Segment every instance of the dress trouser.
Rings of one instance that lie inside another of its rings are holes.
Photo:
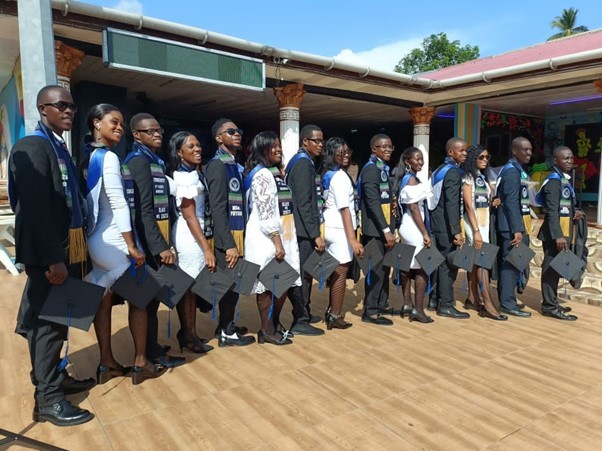
[[[364,310],[364,314],[370,316],[376,315],[380,309],[384,309],[388,306],[389,288],[389,268],[382,265],[377,265],[376,267],[372,267],[369,276],[365,276],[365,287]],[[385,241],[380,237],[374,237],[362,235],[361,240],[362,244],[366,245],[372,240],[376,241],[383,256],[385,252]]]
[[[219,319],[218,326],[220,330],[223,330],[230,334],[234,333],[234,330],[228,330],[229,326],[234,322],[235,318],[236,306],[239,298],[239,294],[232,290],[228,290],[219,302]],[[222,269],[226,269],[228,265],[226,261],[226,251],[216,248],[214,250],[217,266]]]
[[[498,275],[497,288],[500,305],[503,309],[513,310],[517,308],[517,301],[515,292],[522,272],[515,268],[511,263],[507,261],[507,256],[512,249],[511,242],[513,238],[513,233],[498,231],[498,245],[500,248],[497,258],[499,271]],[[529,236],[523,233],[523,243],[529,246]],[[522,279],[523,289],[526,279],[523,275]]]
[[[58,370],[58,365],[60,361],[60,354],[64,341],[67,337],[67,327],[37,318],[40,311],[47,298],[52,285],[49,282],[45,275],[46,267],[25,266],[25,271],[28,277],[22,297],[19,313],[17,332],[25,335],[27,339],[32,368],[31,379],[35,387],[35,392],[34,396],[37,404],[41,407],[49,406],[60,401],[65,398],[61,385],[64,379],[64,373]]]
[[[447,233],[433,232],[434,243],[437,249],[446,260],[436,269],[434,276],[435,280],[432,289],[434,299],[438,308],[449,308],[454,307],[455,302],[454,298],[453,287],[459,269],[449,263],[447,255],[455,249],[452,237]]]
[[[165,354],[163,347],[158,342],[158,312],[160,301],[154,298],[146,307],[147,313],[147,330],[146,353],[147,357],[152,360],[159,358]],[[160,266],[160,256],[154,257],[147,257],[146,262],[152,269],[158,270]]]
[[[556,271],[550,266],[550,263],[559,252],[557,249],[555,240],[548,240],[543,242],[544,259],[542,264],[541,289],[543,299],[542,304],[542,312],[551,312],[557,310],[559,306],[558,302],[557,293],[560,277]]]
[[[297,242],[298,242],[302,284],[301,287],[302,297],[299,296],[298,287],[291,287],[288,292],[288,296],[293,306],[293,315],[297,323],[309,323],[311,316],[311,295],[313,280],[311,276],[302,269],[306,262],[310,257],[314,250],[314,240],[297,236]],[[301,315],[299,318],[297,315]]]

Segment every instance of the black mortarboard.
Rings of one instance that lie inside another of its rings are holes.
[[[135,269],[131,266],[114,284],[110,289],[139,308],[144,309],[155,297],[163,286],[151,274],[147,265],[143,265]]]
[[[385,254],[383,260],[383,265],[390,267],[397,271],[408,272],[410,268],[413,257],[415,246],[403,243],[396,243],[393,248],[389,249]]]
[[[322,290],[325,282],[340,263],[337,259],[332,256],[327,250],[320,253],[318,251],[314,251],[305,263],[303,267],[303,270],[317,280],[319,285],[319,290]]]
[[[489,243],[483,242],[480,249],[474,249],[474,265],[480,267],[490,270],[495,262],[500,247]]]
[[[447,259],[448,262],[457,268],[466,270],[467,271],[472,271],[474,259],[474,248],[466,244],[458,248],[448,254]]]
[[[219,302],[228,290],[230,290],[233,284],[232,280],[228,277],[224,270],[216,266],[214,272],[210,272],[206,265],[197,277],[193,286],[192,287],[192,291],[211,303]]]
[[[531,259],[535,256],[535,252],[522,242],[518,246],[514,247],[507,255],[506,260],[519,271],[524,271],[528,266]]]
[[[442,254],[438,251],[434,245],[431,245],[429,248],[425,247],[416,255],[416,259],[421,266],[421,267],[427,274],[429,277],[445,260]]]
[[[153,277],[155,277],[163,287],[160,290],[155,297],[170,308],[174,308],[194,283],[194,279],[176,265],[162,265],[159,270],[153,273]]]
[[[233,291],[243,295],[250,295],[260,269],[260,266],[254,263],[239,258],[236,264],[233,268],[228,268],[224,270],[234,284]]]
[[[258,277],[267,290],[271,291],[277,298],[281,297],[295,282],[299,277],[299,273],[289,264],[285,260],[279,261],[274,258],[263,268]]]
[[[382,264],[383,255],[378,244],[377,240],[371,240],[368,244],[364,246],[364,253],[363,257],[355,256],[363,272],[367,276],[370,271],[375,268]]]
[[[586,263],[571,251],[560,251],[554,258],[549,265],[558,273],[558,275],[568,281],[578,280],[582,274],[585,264]]]
[[[101,286],[83,281],[75,278],[69,277],[61,285],[52,285],[46,301],[43,305],[39,315],[40,318],[54,323],[75,327],[84,331],[88,331],[94,319],[100,303],[105,292],[105,288]]]

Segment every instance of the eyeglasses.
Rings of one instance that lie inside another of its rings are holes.
[[[482,161],[483,160],[490,160],[491,156],[489,155],[479,155],[477,158],[477,159]]]
[[[59,110],[61,112],[63,112],[70,108],[73,112],[77,112],[77,106],[73,103],[62,101],[57,101],[59,102],[51,103],[45,103],[41,105],[46,106],[52,106]]]
[[[226,133],[231,136],[233,136],[238,133],[241,137],[243,134],[243,130],[238,128],[229,128],[219,133],[221,134]]]
[[[157,129],[142,129],[134,130],[137,132],[144,133],[148,135],[148,136],[152,136],[156,134],[163,135],[164,131],[164,129],[163,128],[159,128]]]
[[[391,145],[380,145],[376,146],[373,147],[377,148],[381,148],[385,150],[389,149],[393,151],[395,150],[395,146]]]
[[[324,143],[324,141],[323,139],[315,138],[305,138],[310,141],[311,141],[315,144],[319,145]]]

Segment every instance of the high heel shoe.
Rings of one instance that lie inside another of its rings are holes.
[[[132,369],[132,367],[125,367],[121,366],[117,368],[114,368],[100,364],[97,368],[96,375],[97,384],[99,385],[103,384],[116,377],[123,377],[127,375]]]
[[[280,345],[278,346],[292,344],[293,342],[287,336],[287,332],[281,333],[282,337],[278,339],[276,335],[280,333],[278,331],[273,335],[264,334],[263,330],[259,330],[257,336],[257,340],[259,344],[270,343],[276,345]]]
[[[340,329],[346,329],[350,328],[353,324],[344,320],[342,315],[333,315],[330,311],[327,312],[327,316],[326,320],[327,330],[332,330],[333,328]]]
[[[423,313],[421,315],[416,309],[412,309],[412,310],[409,317],[409,321],[410,323],[415,320],[421,323],[431,323],[435,321],[430,317]]]
[[[483,305],[479,311],[479,316],[483,317],[484,318],[488,318],[497,321],[504,321],[509,320],[507,316],[503,314],[499,314],[499,316],[496,316],[487,311],[485,307]]]
[[[191,338],[183,336],[182,330],[179,330],[176,336],[180,349],[181,353],[185,348],[196,354],[203,354],[208,352],[214,349],[213,346],[209,345],[203,340],[196,336]]]
[[[401,311],[400,315],[403,320],[407,314],[408,317],[412,315],[411,314],[413,310],[413,307],[409,305],[405,304],[404,304],[401,310]]]
[[[134,366],[132,370],[132,384],[137,385],[143,382],[144,380],[152,378],[156,378],[160,376],[166,372],[167,368],[162,365],[158,364],[154,364],[152,370],[146,367],[142,367]]]

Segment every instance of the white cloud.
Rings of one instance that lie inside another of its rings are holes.
[[[126,12],[142,15],[143,13],[143,4],[138,0],[119,0],[117,4],[113,8]]]
[[[374,69],[386,71],[393,71],[394,67],[404,55],[408,53],[413,49],[420,46],[423,38],[413,38],[402,40],[387,44],[378,46],[370,50],[355,52],[350,49],[342,49],[335,57],[340,60],[364,66],[366,65]]]

